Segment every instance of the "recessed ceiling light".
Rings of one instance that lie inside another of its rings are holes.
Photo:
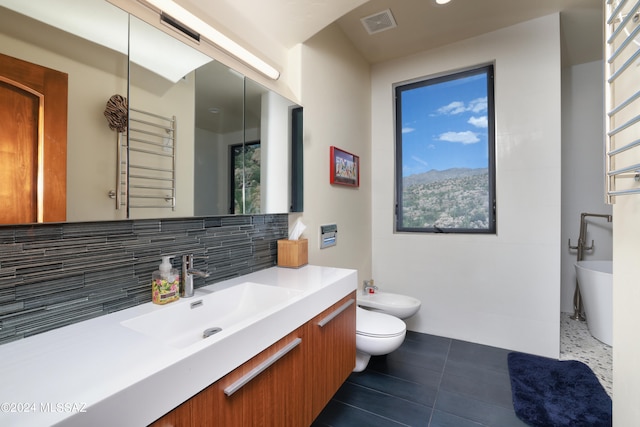
[[[451,1],[449,0],[435,0],[437,4],[443,5],[448,3]]]

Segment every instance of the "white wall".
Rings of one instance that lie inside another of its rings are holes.
[[[640,323],[639,311],[640,293],[639,279],[640,275],[640,220],[640,195],[615,196],[613,208],[613,377],[613,396],[614,426],[619,427],[637,425],[640,418],[640,406],[637,399],[640,394],[640,341],[639,337]],[[608,109],[618,105],[628,99],[640,89],[640,81],[638,77],[640,62],[636,61],[629,69],[616,78],[611,97],[614,102]],[[613,148],[619,148],[636,141],[640,140],[640,123],[634,125],[616,134]],[[640,115],[640,101],[636,100],[617,113],[612,129]],[[640,152],[637,147],[615,156],[615,169],[640,163]],[[615,190],[640,189],[640,183],[629,176],[616,178]],[[636,53],[639,47],[632,43],[614,62],[614,69],[618,70],[631,53]]]
[[[568,249],[569,238],[573,247],[577,245],[580,228],[580,213],[612,214],[612,207],[605,204],[605,191],[603,149],[604,132],[603,109],[603,61],[596,61],[562,69],[562,235],[561,312],[573,313],[573,298],[576,280],[574,264],[577,259],[577,251]],[[612,259],[612,224],[601,218],[587,218],[587,245],[594,241],[593,250],[584,252],[584,259]]]
[[[304,108],[304,214],[290,215],[290,223],[300,216],[307,227],[303,237],[309,238],[309,262],[313,264],[357,269],[360,280],[371,276],[371,177],[372,173],[370,136],[371,122],[369,65],[354,48],[339,28],[333,24],[304,44],[301,49],[301,103]],[[333,145],[360,156],[361,171],[359,188],[332,186],[329,182],[329,149]],[[334,247],[319,250],[319,226],[334,222],[338,227],[338,244]]]
[[[421,298],[423,308],[407,322],[412,330],[543,355],[557,357],[559,353],[560,269],[561,78],[559,16],[551,15],[420,54],[374,66],[372,72],[372,123],[373,215],[373,276],[380,288]],[[394,190],[394,148],[392,84],[483,63],[495,61],[497,235],[395,234],[393,218]]]
[[[614,221],[613,276],[613,341],[613,399],[614,426],[623,427],[634,425],[640,418],[640,406],[637,398],[640,394],[640,371],[637,364],[640,359],[640,341],[637,334],[640,329],[640,318],[638,314],[638,303],[640,299],[640,287],[638,281],[640,270],[638,243],[640,239],[640,223],[637,218],[640,211],[640,199],[638,195],[619,197],[613,208]]]

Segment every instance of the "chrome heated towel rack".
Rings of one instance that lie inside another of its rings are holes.
[[[116,206],[117,210],[126,207],[130,209],[145,208],[169,208],[175,211],[176,201],[176,157],[177,129],[175,116],[171,117],[166,117],[130,107],[128,136],[124,133],[119,135],[118,144]]]
[[[605,76],[605,102],[607,113],[605,124],[606,139],[605,143],[606,159],[606,203],[611,204],[615,203],[615,197],[640,193],[640,0],[607,0],[605,7],[605,47],[606,51]]]

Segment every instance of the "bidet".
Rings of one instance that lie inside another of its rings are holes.
[[[357,298],[357,302],[359,306],[370,310],[392,315],[401,319],[405,319],[410,317],[417,313],[421,306],[420,300],[409,296],[385,292],[377,290],[373,293],[358,294]]]

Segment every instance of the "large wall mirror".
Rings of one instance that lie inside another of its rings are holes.
[[[65,197],[66,207],[65,221],[83,221],[289,212],[291,204],[290,173],[292,118],[295,104],[162,31],[132,16],[103,0],[59,0],[52,2],[45,0],[0,0],[0,55],[64,73],[68,76],[67,106],[66,179]],[[122,105],[121,100],[130,110],[124,129],[116,129]],[[80,13],[66,23],[50,14],[51,9],[68,17],[74,12]],[[7,119],[18,119],[12,109]],[[45,109],[50,105],[45,99]]]

